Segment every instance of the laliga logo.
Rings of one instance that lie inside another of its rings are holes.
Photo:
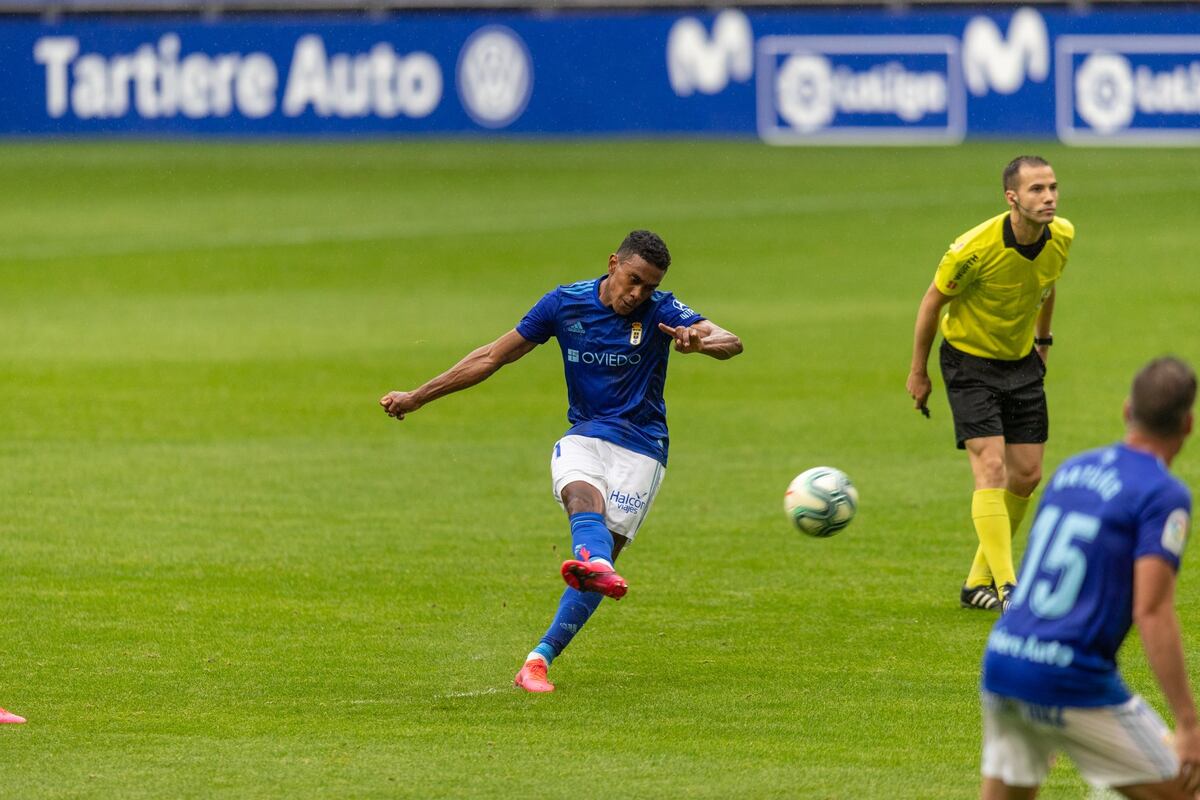
[[[718,93],[725,89],[731,77],[741,83],[750,79],[753,69],[753,35],[748,18],[741,11],[727,10],[718,14],[714,22],[711,40],[702,24],[694,18],[688,17],[678,20],[669,31],[667,46],[667,62],[669,79],[672,88],[679,97],[686,97],[697,91],[709,95]]]
[[[1075,108],[1081,119],[1095,132],[1102,135],[1109,135],[1133,126],[1137,114],[1145,115],[1147,120],[1137,128],[1155,127],[1149,118],[1160,115],[1200,115],[1200,60],[1181,61],[1166,69],[1156,70],[1145,64],[1135,66],[1125,55],[1100,48],[1087,56],[1074,73]],[[1140,52],[1134,44],[1132,52]]]
[[[1050,46],[1048,33],[1043,17],[1034,9],[1022,8],[1014,14],[1010,23],[1007,43],[996,24],[988,17],[975,17],[967,24],[963,34],[963,65],[966,82],[973,95],[985,95],[990,88],[1000,94],[1013,94],[1023,85],[1027,72],[1030,79],[1039,82],[1045,81],[1049,73]]]
[[[524,44],[514,31],[498,26],[491,26],[475,32],[468,40],[460,54],[457,67],[458,92],[466,110],[475,122],[487,128],[503,128],[521,116],[531,95],[533,79],[532,61]]]
[[[810,132],[827,126],[833,119],[835,111],[832,95],[832,70],[828,59],[815,55],[798,55],[790,57],[780,71],[776,82],[777,106],[781,115],[790,125],[803,132]]]
[[[812,133],[831,124],[838,112],[854,114],[894,114],[906,123],[918,122],[928,114],[946,112],[948,89],[944,73],[910,71],[897,61],[889,61],[858,73],[842,65],[835,69],[826,57],[809,52],[789,56],[780,69],[776,81],[776,106],[780,115],[800,133]]]
[[[1126,127],[1132,122],[1135,111],[1135,89],[1132,69],[1128,59],[1119,55],[1101,52],[1089,56],[1075,74],[1075,87],[1076,105],[1080,117],[1097,132],[1104,134],[1112,133]]]

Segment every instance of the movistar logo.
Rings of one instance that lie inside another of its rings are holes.
[[[967,85],[973,95],[982,96],[990,90],[1006,95],[1014,94],[1023,86],[1027,77],[1032,81],[1044,82],[1049,75],[1051,50],[1049,36],[1045,20],[1036,9],[1025,7],[1018,10],[1011,18],[1006,39],[995,22],[987,16],[975,16],[966,26],[963,33],[963,69]]]

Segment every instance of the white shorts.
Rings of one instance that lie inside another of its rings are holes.
[[[1045,779],[1058,751],[1065,752],[1088,783],[1097,788],[1128,786],[1169,781],[1178,774],[1180,765],[1171,743],[1171,732],[1153,709],[1138,695],[1123,704],[1090,708],[1040,706],[982,691],[983,737],[982,774],[986,778],[998,778],[1011,787],[1038,787]]]
[[[657,460],[597,438],[568,434],[554,445],[551,457],[552,482],[555,499],[562,506],[562,489],[573,481],[582,481],[596,488],[605,499],[605,524],[611,532],[632,540],[647,515],[660,486],[666,470]]]

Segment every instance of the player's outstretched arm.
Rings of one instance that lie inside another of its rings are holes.
[[[505,365],[516,361],[534,349],[538,344],[525,339],[514,328],[492,342],[474,350],[447,371],[410,392],[394,391],[383,396],[379,402],[389,416],[400,419],[431,401],[448,394],[468,388],[485,380]]]
[[[1189,795],[1200,789],[1200,724],[1188,682],[1179,625],[1174,606],[1176,575],[1169,564],[1156,556],[1144,556],[1135,562],[1133,616],[1138,627],[1148,662],[1161,687],[1175,719],[1175,744],[1181,765],[1180,779]]]
[[[914,408],[925,409],[932,390],[932,385],[928,372],[928,360],[937,331],[938,318],[942,307],[952,299],[937,288],[936,284],[931,283],[919,306],[914,331],[914,337],[911,366],[906,383],[906,390],[914,401]]]
[[[660,322],[658,326],[661,331],[673,337],[675,350],[682,353],[701,353],[720,360],[726,360],[743,352],[743,346],[739,337],[707,320],[702,320],[692,325],[673,327]]]

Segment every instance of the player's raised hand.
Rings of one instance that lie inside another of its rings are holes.
[[[406,414],[417,410],[421,407],[410,392],[392,391],[382,397],[379,402],[388,415],[401,421]]]
[[[693,328],[684,326],[673,327],[660,322],[658,326],[661,331],[671,336],[674,340],[674,347],[677,352],[686,353],[699,352],[702,348],[702,338],[700,333]]]

